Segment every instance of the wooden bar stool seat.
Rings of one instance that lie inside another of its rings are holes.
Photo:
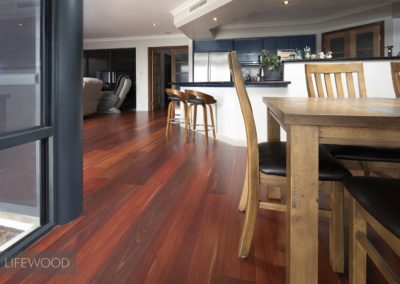
[[[184,123],[185,127],[184,133],[185,141],[187,141],[188,132],[190,123],[189,118],[189,110],[187,102],[189,96],[183,92],[170,88],[166,88],[165,91],[167,93],[169,102],[168,106],[168,110],[166,128],[166,136],[170,136],[169,135],[172,129],[172,124],[179,124]],[[177,117],[175,112],[175,108],[176,104],[183,102],[183,117]]]
[[[191,97],[187,101],[190,105],[189,109],[194,108],[193,115],[192,125],[195,132],[198,125],[197,124],[197,106],[201,105],[203,109],[203,122],[202,126],[204,127],[205,137],[205,142],[208,143],[208,132],[210,129],[212,130],[214,139],[216,138],[216,134],[215,127],[213,110],[212,106],[218,102],[213,97],[207,94],[198,91],[192,90],[185,90],[185,93]],[[208,124],[207,108],[209,112],[211,122],[211,125]]]

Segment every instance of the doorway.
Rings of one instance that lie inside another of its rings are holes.
[[[167,97],[165,92],[165,88],[171,87],[171,82],[184,82],[188,81],[189,66],[188,61],[188,46],[176,46],[172,47],[153,47],[148,49],[149,60],[148,64],[149,68],[149,95],[148,93],[149,110],[152,111],[165,108],[167,104]]]

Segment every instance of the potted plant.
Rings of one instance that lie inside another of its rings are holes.
[[[279,81],[283,80],[283,67],[281,64],[281,58],[278,56],[272,53],[268,50],[263,49],[261,53],[261,67],[263,70],[264,76],[264,80],[269,81]]]

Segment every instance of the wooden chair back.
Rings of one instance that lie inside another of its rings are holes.
[[[392,80],[395,93],[397,98],[400,98],[400,61],[394,62],[395,61],[391,62],[391,66]]]
[[[358,93],[360,98],[367,98],[363,64],[361,63],[342,63],[340,64],[305,64],[307,88],[309,97],[327,97],[332,98],[337,97],[341,98],[345,97],[345,87],[347,87],[347,96],[351,98],[356,97],[356,91],[353,74],[357,74],[358,84]],[[332,84],[333,80],[335,83],[335,89]],[[317,86],[315,90],[314,84]],[[345,80],[346,84],[343,83]]]
[[[249,184],[249,188],[255,188],[251,185],[258,186],[259,180],[259,155],[257,135],[255,122],[251,105],[245,86],[242,75],[240,62],[238,61],[237,56],[235,51],[231,51],[229,55],[229,61],[232,77],[235,87],[241,108],[245,126],[246,134],[247,146],[248,180]]]
[[[166,88],[165,91],[166,92],[168,96],[175,96],[179,97],[182,101],[188,101],[186,100],[190,97],[187,94],[179,90],[174,89],[170,88]]]
[[[190,96],[194,96],[196,97],[204,100],[206,104],[212,104],[216,102],[216,100],[211,96],[207,94],[203,93],[199,91],[187,89],[185,90],[185,94],[186,94]]]

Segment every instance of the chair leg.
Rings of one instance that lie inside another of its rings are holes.
[[[205,137],[205,143],[208,144],[208,127],[207,112],[206,105],[204,104],[202,104],[203,112],[204,123]]]
[[[344,203],[344,185],[340,182],[331,182],[330,203],[332,214],[332,218],[330,219],[329,242],[330,257],[330,261],[332,269],[336,272],[343,273],[344,271]]]
[[[184,131],[185,138],[185,142],[187,142],[187,138],[188,138],[190,122],[189,119],[189,113],[188,106],[186,102],[183,102],[185,119],[185,133]]]
[[[366,234],[367,225],[365,220],[357,210],[357,204],[354,198],[350,197],[349,218],[349,280],[349,284],[355,284],[366,283],[366,253],[362,246],[357,240],[357,234],[361,232],[361,233]]]
[[[239,257],[248,257],[250,249],[254,233],[255,226],[258,207],[259,207],[259,173],[251,173],[249,170],[248,177],[248,195],[245,216],[244,224],[242,228],[241,237],[239,243]]]
[[[168,105],[168,112],[167,116],[166,129],[166,136],[170,135],[169,134],[170,123],[171,115],[171,100]]]
[[[174,121],[175,121],[175,104],[172,100],[171,103],[172,101],[171,108],[171,122]],[[169,125],[170,131],[172,131],[172,127],[173,123],[170,123],[170,127]]]
[[[244,184],[243,187],[240,200],[239,205],[238,207],[239,211],[244,212],[246,209],[247,200],[248,196],[248,163],[246,163],[246,167]]]
[[[194,107],[193,118],[193,128],[194,132],[196,129],[197,121],[197,106],[195,103]],[[194,134],[196,133],[192,133]]]
[[[213,133],[213,138],[216,139],[216,133],[215,128],[214,117],[213,112],[212,105],[207,105],[209,106],[210,114],[211,122]]]

